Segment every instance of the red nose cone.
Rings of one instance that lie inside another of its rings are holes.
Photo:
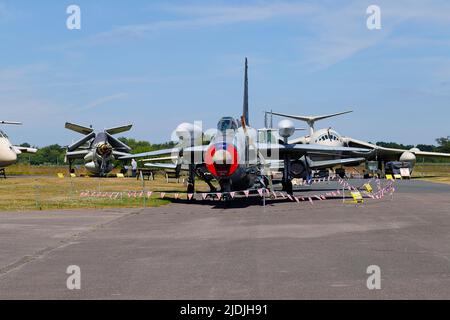
[[[205,153],[205,161],[207,169],[211,174],[217,177],[228,177],[232,175],[236,170],[238,166],[238,158],[237,149],[233,145],[225,143],[220,143],[211,146]]]

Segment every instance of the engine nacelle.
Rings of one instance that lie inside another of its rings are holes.
[[[407,162],[411,163],[412,166],[414,166],[416,162],[416,156],[412,151],[416,151],[413,149],[411,149],[411,151],[407,151],[406,151],[400,156],[399,161],[403,162]]]

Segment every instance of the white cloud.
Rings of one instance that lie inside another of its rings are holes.
[[[106,103],[116,100],[124,98],[129,95],[126,93],[118,93],[116,94],[115,94],[99,98],[86,104],[86,106],[82,108],[79,109],[79,111],[82,111],[92,109],[99,106],[103,105]]]

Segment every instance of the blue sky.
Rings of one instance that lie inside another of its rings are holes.
[[[23,121],[25,126],[4,128],[15,143],[29,142],[40,147],[51,143],[68,144],[78,136],[64,129],[65,120],[101,128],[130,123],[136,125],[127,136],[158,142],[168,141],[172,131],[180,122],[202,120],[206,128],[213,127],[222,115],[239,116],[242,106],[244,56],[249,58],[251,124],[256,127],[263,126],[263,110],[310,115],[354,109],[355,113],[320,123],[316,127],[332,127],[342,134],[369,141],[395,141],[407,144],[434,143],[434,138],[450,135],[450,2],[437,0],[427,1],[174,1],[48,1],[0,0],[0,97],[1,119]],[[80,5],[82,13],[82,30],[66,29],[66,7],[71,4]],[[368,30],[366,26],[366,9],[371,3],[381,7],[382,30]]]

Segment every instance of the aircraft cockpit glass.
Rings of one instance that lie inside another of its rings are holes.
[[[237,130],[238,128],[236,121],[232,118],[223,118],[218,122],[217,129],[221,132],[225,132],[228,130]]]
[[[8,137],[4,132],[0,130],[0,138],[8,138]]]

